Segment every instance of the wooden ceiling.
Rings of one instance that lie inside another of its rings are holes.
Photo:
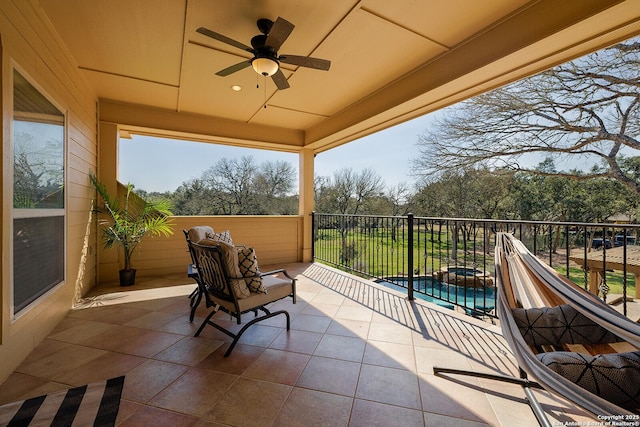
[[[99,98],[101,120],[118,122],[124,131],[166,135],[294,151],[305,147],[319,152],[419,116],[640,33],[640,0],[428,0],[333,0],[311,1],[273,0],[39,0],[42,8]],[[272,81],[257,74],[249,67],[224,78],[214,73],[250,57],[248,53],[195,32],[198,27],[205,27],[248,45],[252,36],[259,34],[256,22],[260,17],[275,20],[279,15],[296,25],[279,52],[330,59],[329,72],[281,65],[291,87],[279,92]],[[232,85],[241,85],[242,91],[233,91]]]

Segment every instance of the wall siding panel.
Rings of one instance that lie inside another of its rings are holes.
[[[96,167],[97,140],[96,129],[97,98],[93,90],[82,76],[68,51],[43,15],[37,0],[3,0],[0,4],[0,36],[2,41],[3,127],[3,158],[9,158],[11,137],[9,133],[12,103],[10,86],[11,68],[13,64],[65,114],[67,119],[66,172],[67,179],[65,188],[66,196],[67,245],[65,282],[54,289],[15,319],[11,319],[11,288],[10,277],[11,219],[10,214],[11,200],[4,196],[3,203],[2,251],[4,261],[2,265],[2,291],[0,349],[0,380],[4,380],[58,323],[72,309],[74,294],[86,293],[96,282],[96,246],[95,226],[89,223],[91,204],[94,194],[88,183],[87,173]],[[3,175],[3,195],[11,184]],[[9,166],[5,162],[3,170]]]
[[[235,244],[254,247],[261,266],[284,264],[301,261],[301,231],[302,217],[298,216],[209,216],[187,217],[178,216],[173,218],[174,226],[174,234],[168,237],[148,237],[143,240],[133,257],[132,262],[139,276],[150,276],[185,272],[190,259],[182,230],[198,225],[211,225],[217,232],[229,230]],[[100,257],[99,282],[114,282],[118,280],[118,269],[122,267],[122,251],[117,249],[117,259]],[[110,249],[112,258],[116,249]]]

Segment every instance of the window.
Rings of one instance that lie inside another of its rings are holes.
[[[18,313],[46,292],[64,281],[65,245],[64,159],[65,116],[15,69],[13,75],[13,91],[14,95],[12,148],[13,192],[12,222],[13,228],[13,266],[12,270],[13,284],[13,304],[14,314]]]

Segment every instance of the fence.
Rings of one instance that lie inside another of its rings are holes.
[[[636,246],[640,225],[624,224],[548,222],[429,217],[350,215],[314,213],[313,218],[313,259],[371,279],[385,286],[406,289],[408,299],[420,298],[451,308],[457,307],[472,315],[491,318],[495,317],[494,251],[496,232],[503,231],[511,232],[542,260],[575,283],[599,295],[612,304],[617,304],[620,311],[627,316],[628,302],[634,297],[639,297],[635,284],[640,274],[640,246]]]

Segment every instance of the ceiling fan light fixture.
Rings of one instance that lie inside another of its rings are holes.
[[[266,76],[271,76],[277,72],[279,68],[279,63],[274,59],[267,57],[255,57],[251,62],[252,67],[258,74]]]

